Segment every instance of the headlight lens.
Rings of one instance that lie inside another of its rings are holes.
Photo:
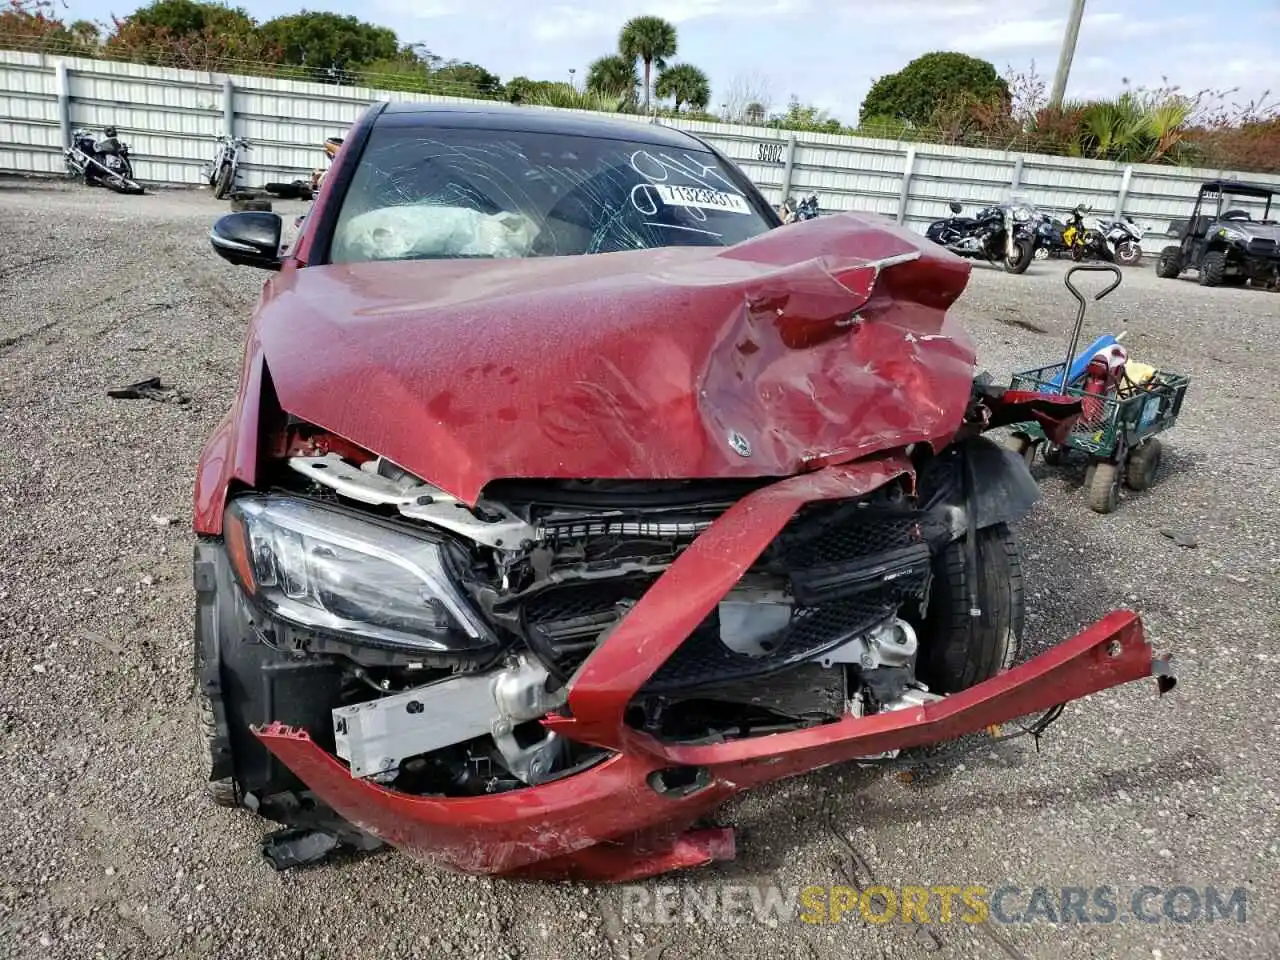
[[[1245,240],[1245,235],[1240,231],[1230,228],[1223,227],[1219,231],[1220,236],[1226,239],[1237,242]]]
[[[374,643],[444,653],[466,653],[491,646],[495,639],[449,578],[441,544],[295,498],[250,496],[237,499],[227,507],[225,531],[233,566],[246,591],[282,619],[307,628],[352,635]]]

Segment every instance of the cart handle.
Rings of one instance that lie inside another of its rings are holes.
[[[1083,325],[1087,304],[1085,297],[1072,282],[1072,276],[1079,271],[1094,272],[1109,272],[1114,274],[1115,280],[1093,297],[1095,302],[1100,301],[1122,283],[1123,275],[1119,268],[1111,264],[1074,265],[1065,273],[1064,284],[1079,304],[1074,328],[1063,367],[1061,386],[1064,394],[1069,385],[1068,381],[1072,363],[1079,345],[1079,340]]]
[[[1073,266],[1065,273],[1064,284],[1079,303],[1083,311],[1086,301],[1076,286],[1072,283],[1071,279],[1074,274],[1081,271],[1090,272],[1111,272],[1115,277],[1114,281],[1093,297],[1095,302],[1099,301],[1109,294],[1121,284],[1123,277],[1122,271],[1117,267],[1111,264],[1088,264]]]

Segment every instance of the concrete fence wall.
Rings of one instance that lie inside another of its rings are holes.
[[[240,179],[247,186],[305,176],[322,162],[320,145],[326,136],[341,136],[370,101],[392,98],[422,102],[466,102],[462,99],[250,76],[232,76],[119,62],[60,57],[0,49],[0,171],[51,175],[65,171],[61,151],[72,128],[115,124],[130,147],[138,177],[144,181],[195,185],[214,150],[213,138],[227,132],[248,138],[251,145]],[[1017,193],[1044,210],[1062,215],[1083,201],[1100,214],[1126,214],[1155,231],[1143,244],[1150,252],[1161,248],[1169,221],[1186,217],[1200,181],[1220,176],[1241,178],[1239,171],[1132,165],[1059,157],[780,130],[732,124],[668,120],[663,122],[698,134],[735,159],[771,201],[815,192],[823,212],[858,210],[885,214],[921,232],[929,222],[947,215],[947,201],[955,198],[971,210]],[[1280,187],[1280,176],[1249,174],[1242,178]]]

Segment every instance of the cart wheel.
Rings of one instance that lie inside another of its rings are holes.
[[[1066,453],[1065,449],[1060,445],[1046,442],[1041,451],[1042,457],[1046,464],[1057,466],[1062,464],[1065,461]]]
[[[1031,438],[1023,433],[1013,433],[1005,441],[1005,447],[1022,457],[1029,467],[1033,463],[1035,452],[1035,446]]]
[[[1094,511],[1101,514],[1108,514],[1114,512],[1118,506],[1121,471],[1119,465],[1104,461],[1097,461],[1087,469],[1085,486],[1088,505]]]
[[[1162,460],[1162,446],[1159,440],[1153,437],[1146,440],[1130,453],[1126,464],[1125,483],[1131,489],[1137,491],[1147,490],[1154,484]]]

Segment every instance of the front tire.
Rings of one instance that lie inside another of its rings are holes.
[[[1116,259],[1121,265],[1128,266],[1136,266],[1141,262],[1143,254],[1141,246],[1137,243],[1132,241],[1128,241],[1120,244],[1116,250]]]
[[[1099,461],[1088,468],[1085,485],[1087,503],[1094,512],[1106,515],[1114,512],[1118,508],[1121,478],[1121,469],[1119,465],[1105,461]]]
[[[1226,267],[1226,255],[1220,251],[1212,251],[1205,254],[1199,268],[1199,285],[1210,287],[1219,286],[1224,282]]]
[[[197,678],[196,701],[196,743],[199,761],[205,771],[213,771],[215,764],[215,750],[218,739],[216,722],[212,702],[199,688],[199,682]],[[216,779],[210,779],[202,783],[204,794],[216,805],[224,807],[239,807],[242,797],[238,786],[232,775]],[[197,674],[201,666],[197,656]]]
[[[1003,264],[1005,271],[1011,274],[1020,274],[1025,273],[1034,257],[1034,252],[1031,244],[1026,241],[1015,241],[1014,248],[1014,253],[1012,257],[1006,257]]]
[[[1176,279],[1182,273],[1181,252],[1180,247],[1171,245],[1164,248],[1159,255],[1155,270],[1157,276],[1166,279]]]
[[[230,193],[233,185],[234,175],[232,165],[228,162],[223,164],[218,172],[216,182],[214,186],[214,197],[219,200],[225,199]]]
[[[952,542],[935,557],[930,600],[922,631],[922,648],[917,670],[921,680],[937,693],[954,693],[986,680],[1012,665],[1019,654],[1025,615],[1025,593],[1019,553],[1014,536],[1007,525],[999,524],[977,531],[976,599],[981,614],[972,616],[969,592],[970,578],[965,537]]]

